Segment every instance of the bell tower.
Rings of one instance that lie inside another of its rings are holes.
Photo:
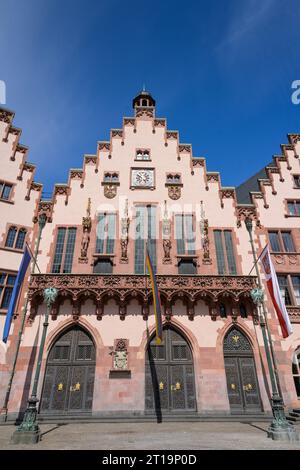
[[[149,92],[144,89],[143,90],[139,92],[137,96],[133,99],[133,107],[134,109],[139,108],[154,108],[155,106],[155,101]]]

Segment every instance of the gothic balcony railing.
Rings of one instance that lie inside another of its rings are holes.
[[[36,274],[31,277],[28,294],[31,305],[30,317],[34,318],[38,306],[43,300],[43,290],[47,287],[56,287],[59,293],[57,302],[53,309],[52,317],[56,317],[58,313],[60,304],[67,298],[71,301],[73,308],[73,316],[77,318],[80,314],[80,308],[86,299],[91,299],[95,302],[97,319],[102,319],[103,307],[108,300],[113,298],[119,306],[120,319],[125,319],[127,305],[131,299],[137,299],[141,305],[142,317],[147,318],[152,298],[151,288],[149,276],[144,275],[92,274]],[[255,287],[255,276],[234,276],[176,275],[157,275],[157,282],[162,303],[164,307],[164,313],[167,318],[172,315],[172,306],[179,298],[186,305],[188,317],[192,320],[194,316],[194,307],[197,300],[203,299],[209,307],[210,314],[214,320],[218,315],[217,304],[223,300],[232,306],[232,311],[237,312],[239,303],[244,301],[249,306],[253,315],[255,310],[250,295],[251,290]]]

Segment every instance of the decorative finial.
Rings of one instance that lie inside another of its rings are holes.
[[[144,82],[143,87],[143,92],[145,92],[146,91],[145,84]]]

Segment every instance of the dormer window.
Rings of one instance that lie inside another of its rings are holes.
[[[150,155],[150,150],[148,149],[137,149],[136,152],[135,160],[140,161],[149,161],[151,160]]]
[[[169,185],[181,185],[182,183],[181,179],[181,175],[177,173],[168,173],[166,177],[166,184]]]
[[[106,183],[112,184],[113,183],[119,183],[119,174],[116,172],[105,172],[104,174],[104,178],[103,182]]]

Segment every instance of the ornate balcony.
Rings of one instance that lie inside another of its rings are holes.
[[[149,305],[152,301],[152,296],[149,276],[143,275],[125,275],[50,274],[36,274],[31,277],[28,294],[31,305],[31,311],[30,318],[33,319],[37,311],[37,307],[43,300],[43,290],[47,287],[56,287],[59,293],[57,302],[53,309],[52,315],[53,319],[58,315],[59,305],[67,298],[71,301],[73,308],[72,314],[75,319],[79,317],[81,304],[87,299],[92,299],[96,307],[96,314],[98,319],[102,319],[104,304],[111,298],[115,299],[119,307],[119,314],[121,319],[125,319],[126,313],[126,307],[131,299],[137,299],[141,305],[141,313],[145,319],[149,316]],[[172,306],[179,298],[186,305],[188,317],[192,320],[194,316],[194,307],[197,300],[203,299],[209,307],[211,316],[214,320],[218,315],[216,307],[218,303],[224,300],[232,306],[232,312],[237,312],[237,306],[239,302],[245,302],[251,305],[251,311],[255,310],[250,295],[251,290],[255,285],[255,276],[210,276],[196,275],[192,276],[186,275],[157,275],[157,282],[166,319],[172,316]],[[233,316],[239,313],[232,313]]]

